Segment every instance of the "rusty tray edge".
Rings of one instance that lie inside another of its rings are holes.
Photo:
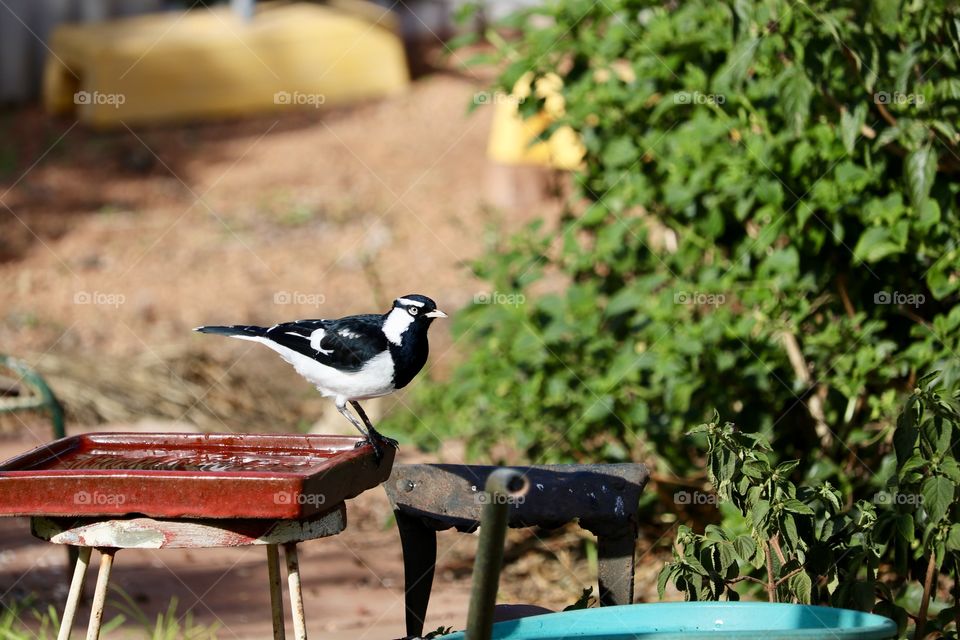
[[[380,484],[389,477],[395,454],[392,448],[386,447],[384,458],[378,466],[371,445],[355,447],[360,438],[351,436],[291,435],[290,439],[342,442],[341,453],[326,459],[306,472],[280,473],[257,471],[84,470],[46,470],[10,469],[13,463],[32,463],[55,445],[66,451],[76,447],[79,438],[106,436],[114,440],[133,435],[141,445],[145,439],[154,443],[175,435],[179,441],[185,434],[136,434],[116,433],[73,436],[43,445],[0,464],[0,516],[123,517],[136,514],[151,517],[234,519],[241,518],[301,519],[315,515]],[[253,438],[283,441],[283,434],[249,434]],[[271,499],[271,492],[276,496],[285,491],[286,501]],[[222,434],[234,439],[248,434]],[[297,447],[300,454],[309,447]]]

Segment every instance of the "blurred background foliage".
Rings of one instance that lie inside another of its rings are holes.
[[[875,473],[889,459],[895,418],[919,377],[937,370],[936,387],[954,388],[960,372],[958,169],[960,10],[948,2],[876,2],[694,1],[672,4],[630,0],[577,0],[524,9],[487,33],[501,70],[495,88],[507,92],[547,82],[563,96],[559,102],[536,90],[519,104],[525,117],[545,111],[554,119],[543,135],[570,125],[587,150],[564,216],[557,224],[536,222],[508,239],[492,233],[488,252],[474,267],[497,293],[457,315],[455,333],[468,354],[447,383],[417,386],[414,411],[394,413],[387,431],[405,430],[428,447],[433,441],[419,423],[467,438],[475,457],[517,448],[532,462],[645,460],[663,473],[704,479],[702,451],[683,432],[718,411],[745,431],[768,437],[779,456],[804,460],[796,472],[847,490],[875,482]],[[488,52],[472,62],[492,62]]]

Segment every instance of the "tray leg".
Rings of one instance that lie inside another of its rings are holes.
[[[307,640],[301,582],[296,543],[284,543],[288,577],[288,594],[290,598],[295,640]]]
[[[77,555],[69,591],[58,634],[58,640],[69,640],[73,625],[75,616],[83,590],[84,581],[91,554],[91,547],[80,547]],[[69,549],[76,550],[72,545]]]
[[[279,562],[279,553],[277,544],[267,544],[267,558],[273,627],[273,636],[274,640],[285,640],[285,635],[284,616],[282,596],[282,589]]]
[[[92,605],[86,640],[99,640],[104,607],[114,556],[116,549],[105,549],[98,549],[101,553],[99,570]]]

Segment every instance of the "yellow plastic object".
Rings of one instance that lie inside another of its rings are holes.
[[[507,164],[531,164],[570,170],[580,168],[586,150],[577,134],[570,126],[561,126],[544,141],[532,143],[542,132],[564,113],[565,102],[561,92],[562,80],[553,73],[539,78],[534,83],[532,73],[523,75],[515,84],[510,95],[493,95],[495,110],[488,146],[488,156],[495,161]],[[519,113],[519,104],[533,95],[544,100],[544,110],[524,120]]]
[[[232,115],[273,109],[318,107],[397,93],[409,87],[409,79],[402,42],[390,27],[391,19],[373,5],[340,1],[335,8],[305,3],[271,3],[261,7],[251,21],[243,22],[227,8],[202,9],[121,19],[96,24],[60,26],[53,32],[44,77],[44,103],[49,112],[61,114],[75,111],[79,120],[97,127]]]

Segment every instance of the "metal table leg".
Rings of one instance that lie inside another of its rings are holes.
[[[285,635],[284,614],[283,607],[281,577],[279,563],[279,552],[277,544],[269,544],[267,547],[267,558],[270,592],[274,640],[285,640]]]
[[[420,517],[396,509],[394,512],[400,535],[404,567],[406,635],[410,637],[418,637],[422,635],[434,577],[437,552],[437,532],[425,525]]]
[[[71,633],[77,609],[83,590],[86,572],[88,567],[91,551],[91,547],[79,547],[69,591],[58,634],[58,640],[68,640]],[[71,551],[78,548],[70,546]]]
[[[98,575],[92,605],[86,640],[99,640],[104,607],[114,556],[116,549],[99,549],[101,554]]]
[[[284,545],[288,577],[288,594],[290,598],[295,640],[307,640],[302,592],[296,543],[291,542]]]
[[[598,536],[599,575],[598,576],[599,598],[601,606],[608,606],[632,604],[634,595],[635,551],[637,532],[636,526],[627,526],[619,534]]]

